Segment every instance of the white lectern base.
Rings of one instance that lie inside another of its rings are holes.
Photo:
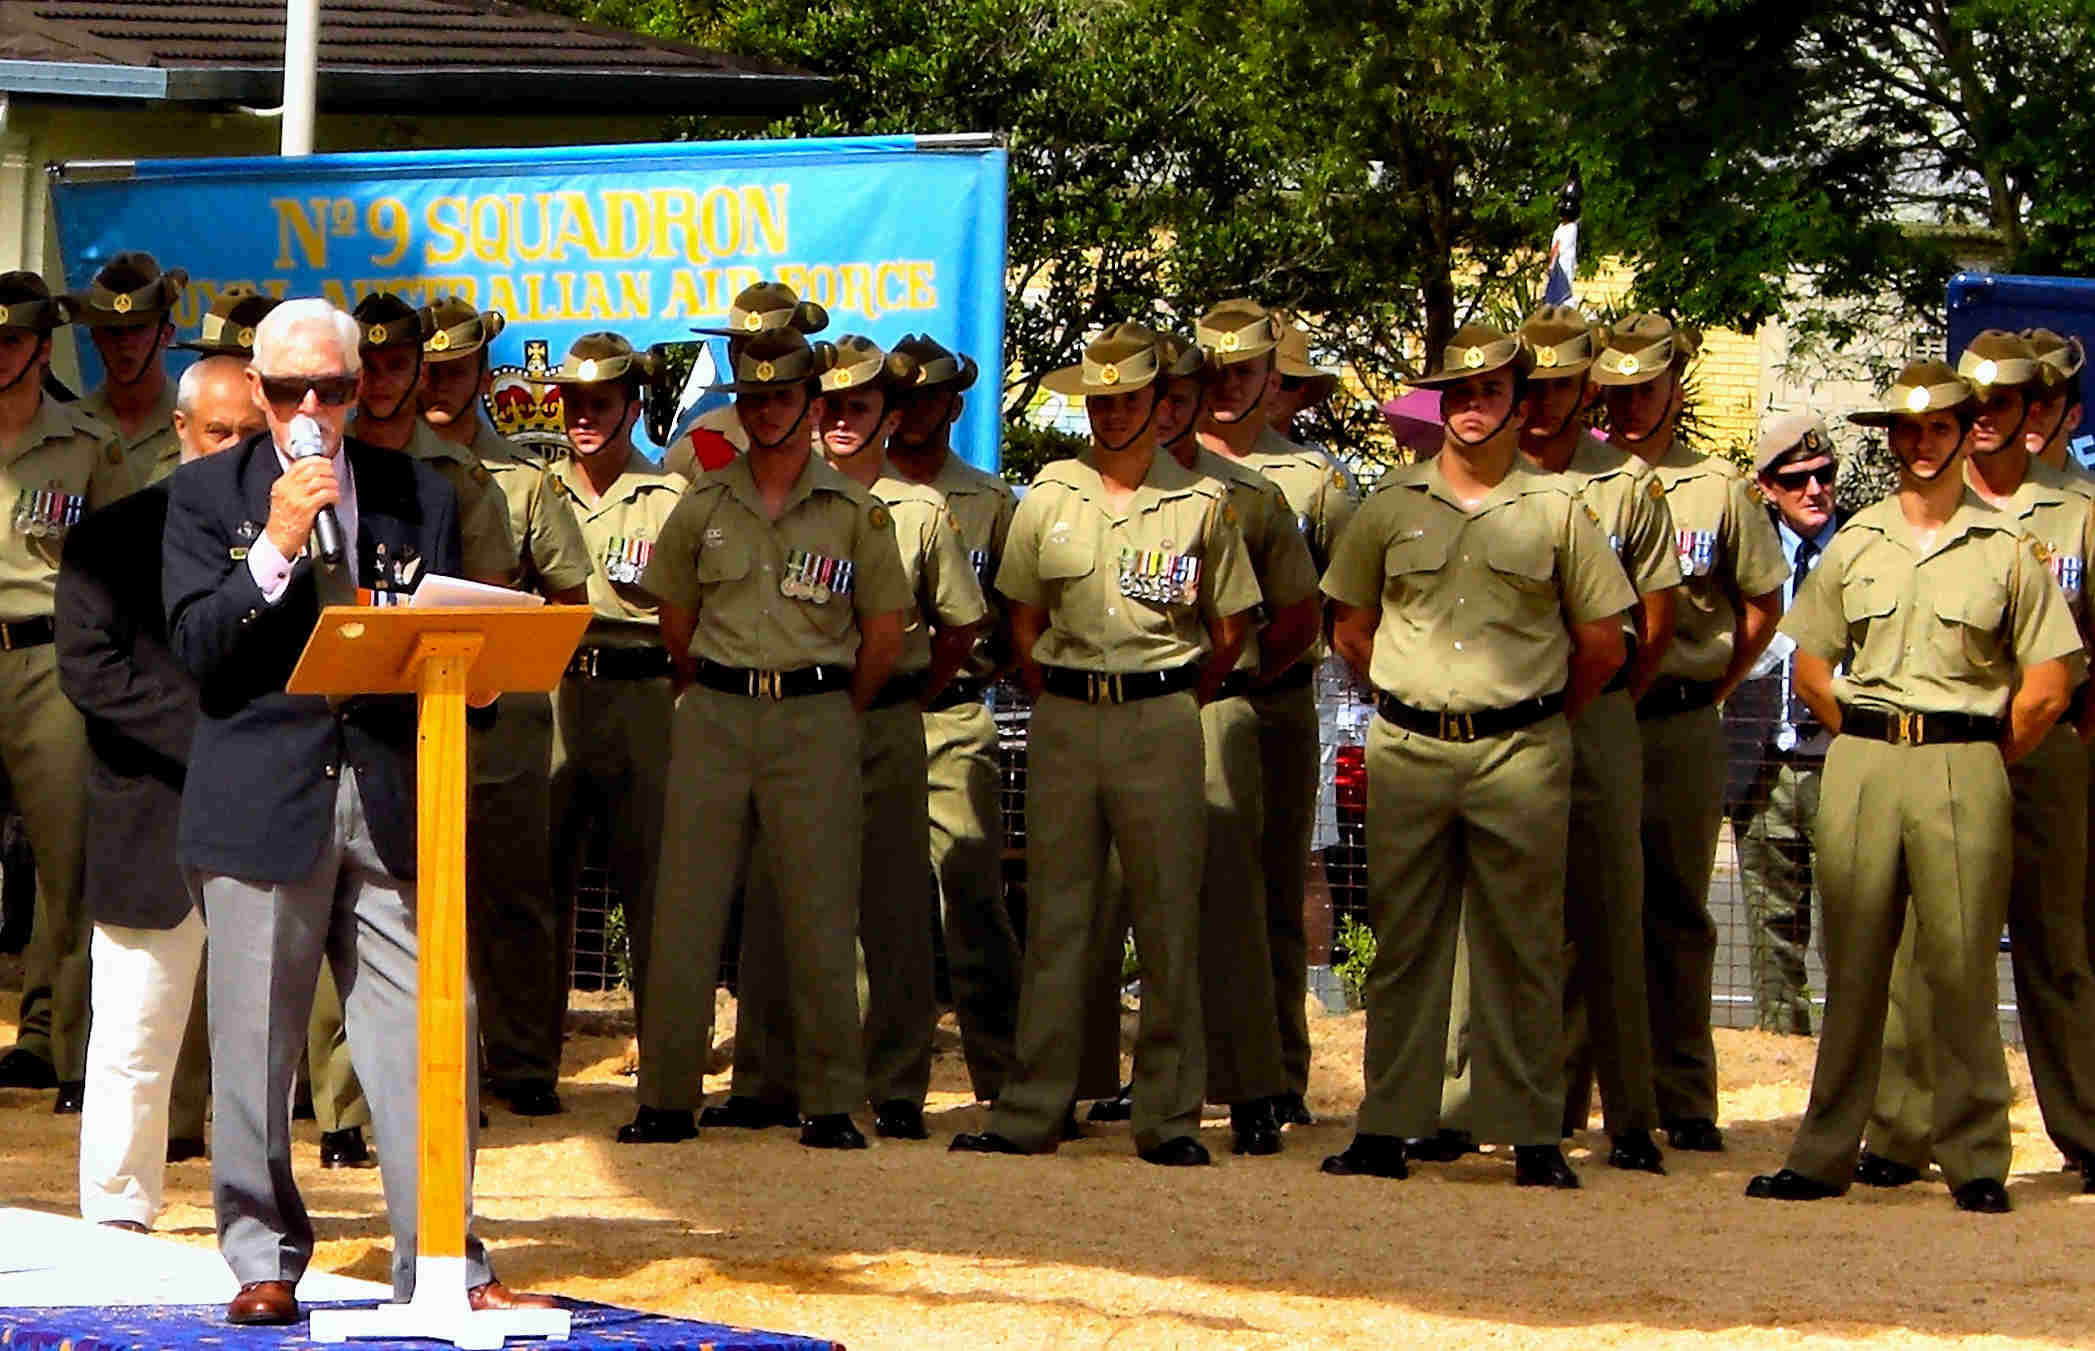
[[[320,1309],[311,1313],[310,1340],[321,1343],[343,1342],[359,1338],[431,1338],[473,1351],[500,1351],[509,1337],[534,1337],[565,1342],[570,1332],[570,1313],[564,1309],[522,1309],[476,1312],[468,1304],[465,1258],[421,1257],[417,1258],[415,1294],[409,1302],[358,1310]]]

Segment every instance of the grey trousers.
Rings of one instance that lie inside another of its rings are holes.
[[[389,875],[371,840],[353,770],[342,767],[329,843],[311,875],[297,882],[273,884],[208,873],[195,874],[208,928],[220,938],[207,947],[214,1114],[212,1148],[214,1202],[220,1248],[238,1281],[299,1280],[310,1258],[315,1235],[290,1167],[290,1097],[323,957],[342,995],[351,1060],[369,1098],[394,1250],[392,1273],[396,1298],[413,1294],[418,1218],[417,936],[414,882]],[[482,1244],[472,1234],[469,1198],[467,1256],[469,1288],[493,1279]],[[467,1076],[468,1181],[477,1109],[477,1082]]]

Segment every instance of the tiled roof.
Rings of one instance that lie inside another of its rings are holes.
[[[607,109],[651,110],[696,97],[716,111],[762,112],[796,104],[819,92],[823,82],[802,72],[562,18],[499,0],[322,0],[320,27],[320,90],[322,107],[409,106],[417,101],[414,85],[443,76],[446,95],[455,101],[459,87],[447,77],[472,76],[483,90],[568,107],[603,101]],[[241,101],[279,96],[286,20],[284,0],[0,0],[0,61],[64,62],[167,70],[169,99]]]

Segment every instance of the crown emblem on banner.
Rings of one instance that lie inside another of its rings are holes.
[[[525,365],[500,365],[491,369],[491,392],[483,401],[492,424],[500,434],[524,446],[556,450],[566,449],[560,386],[545,381],[551,370],[548,360],[549,346],[545,339],[531,339],[524,343]]]

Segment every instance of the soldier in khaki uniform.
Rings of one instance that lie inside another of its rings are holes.
[[[8,530],[0,539],[0,761],[15,791],[36,858],[37,888],[35,927],[23,960],[23,983],[16,1045],[0,1058],[0,1088],[58,1088],[56,1111],[77,1114],[81,1106],[87,1037],[90,921],[81,903],[88,752],[81,716],[59,689],[52,614],[59,559],[67,532],[85,513],[133,491],[135,484],[113,431],[72,405],[59,404],[42,393],[53,329],[64,319],[67,302],[53,297],[40,276],[20,271],[0,275],[0,505],[9,504]]]
[[[660,869],[665,891],[655,913],[652,1003],[693,990],[695,1008],[642,1021],[638,1113],[617,1137],[627,1143],[667,1143],[694,1136],[712,1028],[712,996],[733,895],[760,849],[771,878],[772,923],[783,936],[804,1147],[862,1149],[866,1143],[848,1114],[865,1098],[851,940],[857,931],[863,813],[860,716],[882,697],[901,651],[912,597],[888,507],[811,451],[820,379],[837,369],[837,349],[786,327],[754,338],[738,350],[731,384],[751,450],[694,483],[667,524],[643,585],[661,600],[662,636],[678,672],[671,793],[676,816],[664,831]],[[906,753],[892,726],[878,733],[895,754]]]
[[[255,328],[281,301],[242,285],[235,285],[220,291],[202,317],[197,339],[172,342],[173,349],[193,351],[206,356],[229,356],[244,362],[252,361]]]
[[[574,909],[577,882],[592,840],[601,837],[611,892],[624,906],[637,1020],[644,1039],[652,1013],[650,937],[668,769],[672,696],[670,659],[657,634],[659,603],[641,579],[687,481],[659,468],[636,450],[631,435],[643,412],[642,394],[650,360],[616,333],[596,332],[579,337],[548,381],[559,386],[570,452],[552,469],[551,480],[575,519],[592,561],[586,594],[596,613],[554,697],[550,795],[552,869],[565,943]],[[682,1022],[696,1006],[711,1011],[712,972],[685,971],[681,988],[672,985],[662,1017]],[[564,945],[556,970],[567,971],[570,954]]]
[[[2084,485],[2082,491],[2095,491],[2095,477],[2070,452],[2069,443],[2082,424],[2084,412],[2080,378],[2085,362],[2085,348],[2079,338],[2063,336],[2045,327],[2024,330],[2020,336],[2030,344],[2038,363],[2038,379],[2028,388],[2029,414],[2024,433],[2032,455]]]
[[[790,287],[774,282],[760,282],[743,289],[731,306],[724,327],[697,327],[693,333],[726,337],[730,364],[743,345],[756,335],[790,328],[808,337],[823,330],[829,324],[826,309],[811,301],[802,301]],[[732,405],[715,408],[697,418],[690,433],[667,450],[664,462],[667,469],[693,479],[710,469],[716,468],[749,449],[748,436]]]
[[[1003,895],[1001,858],[1004,839],[997,729],[984,695],[1008,659],[998,598],[992,585],[1018,499],[1007,484],[965,462],[950,446],[950,433],[979,372],[975,360],[952,352],[927,336],[905,335],[894,349],[917,363],[916,381],[899,401],[900,420],[887,448],[890,475],[937,491],[957,523],[989,610],[976,630],[973,647],[958,672],[924,703],[930,826],[930,863],[938,886],[952,997],[973,1091],[979,1101],[995,1100],[1012,1067],[1020,968],[1019,945]]]
[[[1474,324],[1455,333],[1435,373],[1413,382],[1443,390],[1444,446],[1434,460],[1390,470],[1341,539],[1322,586],[1334,604],[1333,645],[1378,691],[1368,750],[1369,900],[1378,946],[1367,980],[1366,1091],[1353,1143],[1322,1165],[1329,1174],[1406,1177],[1406,1139],[1432,1136],[1438,1120],[1458,928],[1466,933],[1472,984],[1473,1120],[1479,1138],[1514,1144],[1519,1184],[1575,1189],[1579,1184],[1557,1145],[1563,1104],[1562,1016],[1565,871],[1573,753],[1569,719],[1583,713],[1624,661],[1623,616],[1637,598],[1594,512],[1568,480],[1533,469],[1517,452],[1529,355],[1517,336]]]
[[[1518,334],[1531,362],[1520,448],[1537,469],[1564,475],[1599,519],[1638,599],[1623,621],[1629,660],[1571,723],[1573,746],[1569,838],[1580,843],[1567,856],[1565,928],[1570,954],[1565,990],[1572,1070],[1563,1122],[1566,1136],[1586,1126],[1590,1105],[1584,1089],[1590,1068],[1600,1081],[1611,1167],[1663,1173],[1663,1160],[1650,1132],[1660,1124],[1652,1087],[1651,1035],[1644,979],[1641,819],[1642,763],[1633,699],[1652,680],[1674,625],[1680,575],[1666,496],[1653,472],[1632,454],[1591,436],[1581,415],[1597,392],[1588,374],[1603,336],[1577,309],[1545,305],[1532,313]],[[1450,1078],[1443,1095],[1442,1135],[1410,1146],[1410,1157],[1449,1160],[1472,1147],[1466,1130],[1467,1072]],[[1466,1060],[1468,1018],[1466,977],[1458,967],[1452,1043]]]
[[[1960,1210],[2006,1212],[2011,1092],[1995,1015],[1996,950],[2013,874],[2012,792],[2006,769],[2042,745],[2084,664],[2082,644],[2041,542],[2021,534],[2019,520],[1987,506],[1966,486],[1960,450],[1973,413],[1969,388],[1953,369],[1933,361],[1909,364],[1885,396],[1882,409],[1850,415],[1859,424],[1885,426],[1902,470],[1897,494],[1857,514],[1838,533],[1782,626],[1797,642],[1796,679],[1804,699],[1836,738],[1826,758],[1816,832],[1828,990],[1811,1096],[1783,1170],[1751,1180],[1750,1197],[1806,1201],[1844,1193],[1851,1184],[1878,1077],[1895,950],[1909,917],[1914,927],[1914,956],[1932,993],[1933,1151]]]
[[[1049,388],[1085,400],[1093,444],[1085,455],[1045,466],[1016,513],[996,584],[1007,600],[1020,674],[1036,701],[1029,734],[1027,888],[1029,907],[1014,1070],[984,1132],[955,1137],[956,1151],[1036,1154],[1055,1150],[1079,1083],[1083,1016],[1110,848],[1118,849],[1145,982],[1134,1069],[1133,1136],[1140,1158],[1165,1166],[1204,1165],[1210,1157],[1196,1139],[1206,1075],[1198,964],[1200,885],[1208,822],[1200,793],[1204,756],[1199,712],[1236,664],[1260,593],[1225,484],[1186,469],[1155,445],[1161,356],[1156,334],[1138,325],[1115,325],[1086,345],[1081,364],[1048,375]]]
[[[176,392],[163,358],[176,330],[170,315],[185,291],[188,274],[181,268],[162,269],[148,252],[121,252],[100,269],[88,287],[69,296],[74,324],[85,327],[104,368],[105,381],[80,399],[81,409],[116,432],[135,483],[142,487],[170,476],[180,461],[180,445],[172,427]]]
[[[1305,1007],[1308,967],[1304,923],[1306,867],[1317,802],[1321,758],[1313,676],[1328,652],[1321,635],[1299,660],[1260,685],[1250,696],[1259,724],[1264,819],[1260,839],[1274,995],[1289,1089],[1273,1105],[1282,1124],[1310,1124],[1304,1101],[1310,1057]],[[1197,323],[1196,338],[1215,363],[1200,431],[1201,446],[1227,460],[1238,462],[1270,479],[1285,495],[1317,568],[1323,569],[1356,505],[1349,480],[1321,454],[1287,442],[1267,422],[1282,379],[1279,346],[1286,328],[1281,318],[1250,300],[1230,300],[1212,307]]]
[[[2008,767],[2014,859],[2006,912],[2017,1004],[2026,1054],[2046,1129],[2063,1155],[2081,1164],[2085,1187],[2095,1187],[2095,974],[2090,974],[2085,913],[2089,778],[2088,753],[2071,723],[2062,718],[2035,747]],[[2042,387],[2037,358],[2024,338],[1991,329],[1976,335],[1958,359],[1957,372],[1973,390],[1974,421],[1966,440],[1965,478],[1977,498],[2013,519],[2024,534],[2042,545],[2083,642],[2095,631],[2095,612],[2087,588],[2095,558],[2095,505],[2064,476],[2033,456],[2025,431],[2030,394]],[[1865,1150],[1856,1167],[1856,1181],[1892,1187],[1918,1180],[1929,1162],[1933,1106],[1928,990],[1915,964],[1916,925],[1909,919],[1893,974],[1881,1072]]]
[[[490,727],[469,727],[471,774],[468,798],[467,867],[468,941],[483,1047],[483,1072],[493,1093],[520,1115],[550,1115],[562,1110],[556,1091],[568,982],[560,963],[567,921],[559,906],[547,851],[516,847],[517,841],[545,838],[550,828],[549,781],[552,740],[552,700],[545,693],[515,692],[501,695],[499,717]],[[418,400],[423,421],[439,440],[470,455],[501,494],[518,557],[517,585],[560,604],[587,604],[591,557],[566,499],[545,464],[495,432],[476,408],[489,386],[488,345],[505,327],[501,313],[481,312],[454,296],[432,305]]]
[[[968,656],[986,609],[955,520],[937,492],[886,473],[885,447],[900,415],[895,396],[912,385],[918,373],[913,357],[885,352],[864,336],[846,335],[837,342],[837,364],[821,376],[816,426],[827,463],[888,508],[909,592],[902,652],[887,683],[860,717],[863,816],[857,926],[867,984],[863,1031],[866,1096],[875,1109],[875,1131],[884,1138],[924,1139],[923,1102],[929,1088],[936,1006],[932,915],[927,860],[929,841],[923,699],[946,684]],[[761,856],[754,861],[742,935],[733,1098],[703,1114],[701,1124],[764,1125],[781,1122],[794,1095],[790,1000],[774,880]]]
[[[1691,450],[1676,439],[1685,371],[1700,341],[1657,314],[1637,314],[1611,331],[1590,372],[1605,394],[1612,442],[1642,458],[1657,474],[1673,518],[1682,584],[1674,634],[1657,667],[1657,678],[1636,703],[1643,756],[1644,941],[1658,1111],[1674,1148],[1721,1151],[1710,1001],[1717,933],[1706,902],[1723,818],[1727,747],[1717,706],[1749,671],[1774,634],[1788,567],[1772,524],[1739,470],[1727,461]]]

